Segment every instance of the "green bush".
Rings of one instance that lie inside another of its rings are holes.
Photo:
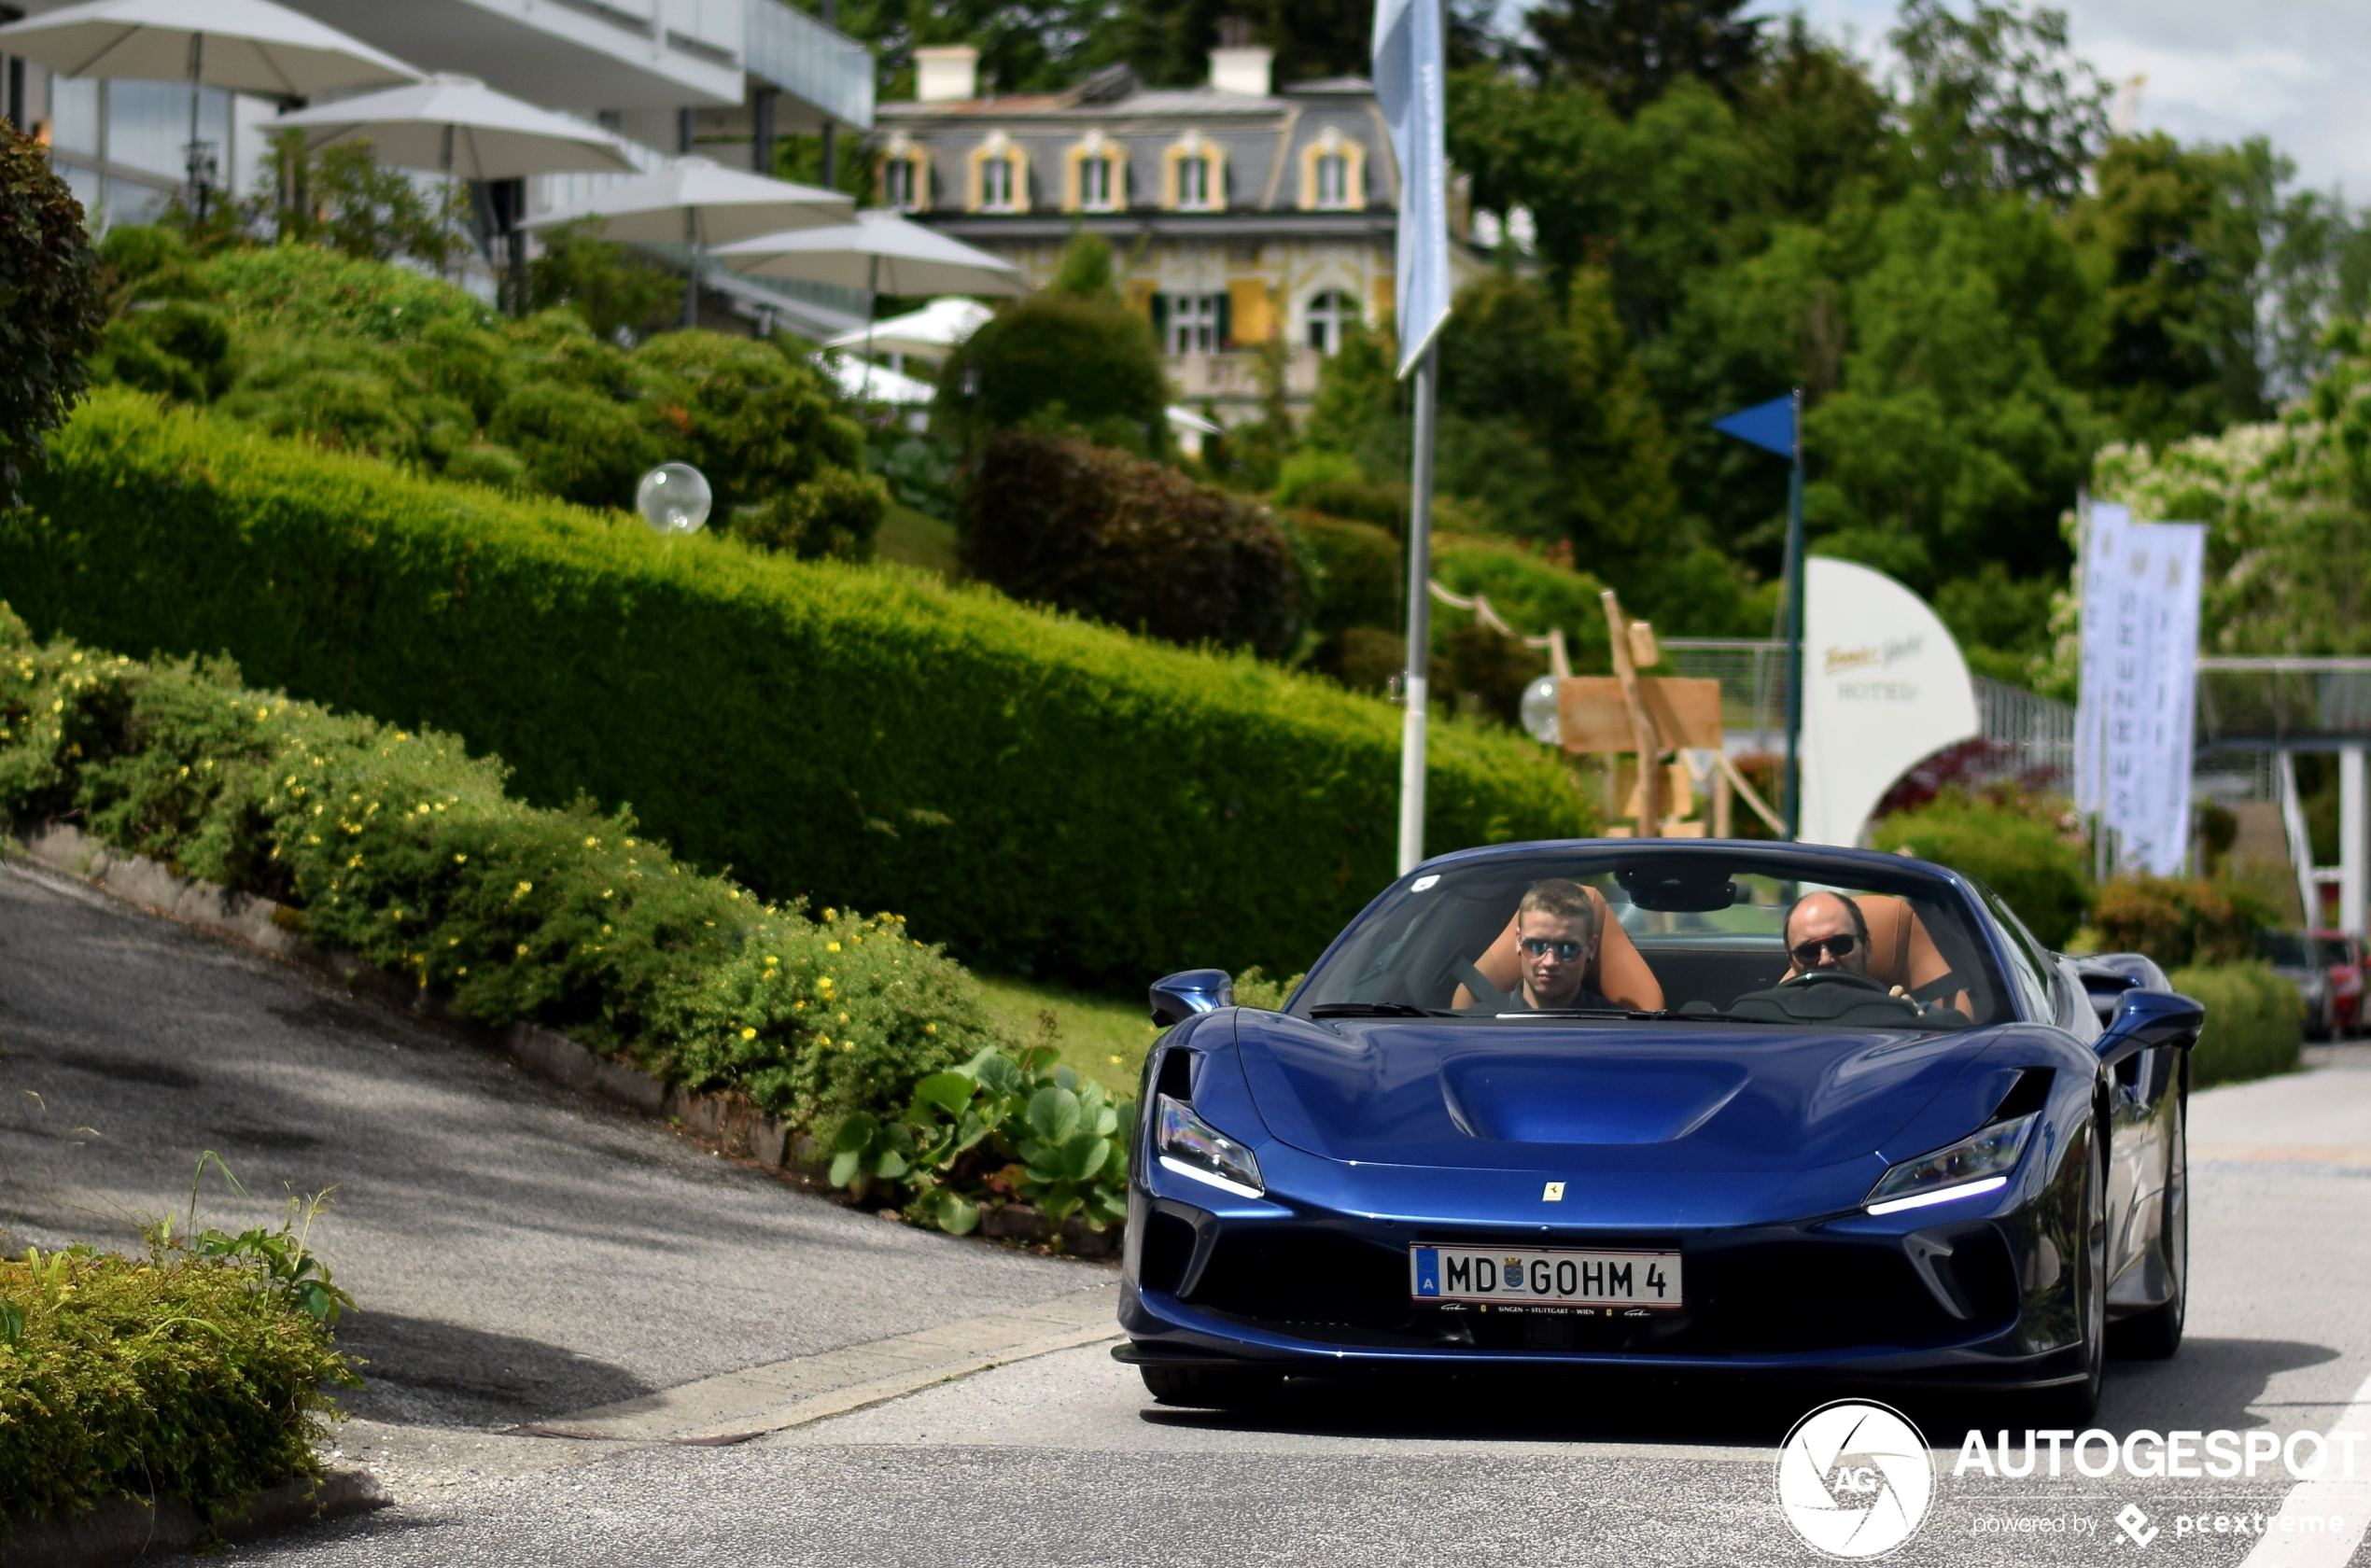
[[[57,429],[89,381],[84,361],[98,345],[103,315],[98,267],[88,242],[83,209],[49,167],[46,148],[10,125],[0,124],[0,508],[16,503],[25,469],[42,460],[46,433]]]
[[[1167,453],[1167,387],[1157,345],[1147,322],[1114,299],[1090,299],[1049,291],[1029,297],[1003,309],[951,354],[939,378],[941,392],[933,406],[933,423],[968,448],[991,431],[1027,429],[1045,434],[1073,435],[1157,459]]]
[[[2205,1003],[2207,1020],[2192,1057],[2193,1087],[2258,1078],[2294,1070],[2299,1062],[2304,1022],[2302,999],[2295,986],[2258,960],[2195,966],[2176,970],[2168,976],[2175,990]]]
[[[1315,586],[1312,625],[1323,637],[1332,637],[1354,625],[1397,630],[1403,616],[1402,562],[1399,542],[1382,528],[1312,512],[1298,512],[1290,519],[1317,560],[1320,574]]]
[[[285,1232],[167,1241],[157,1230],[144,1260],[81,1248],[0,1261],[0,1519],[69,1517],[110,1497],[184,1497],[207,1519],[219,1518],[262,1487],[320,1473],[317,1453],[338,1414],[330,1390],[359,1383],[330,1333],[343,1301]]]
[[[898,917],[768,905],[734,883],[697,875],[638,833],[626,813],[537,809],[507,795],[498,762],[470,759],[452,736],[398,730],[238,685],[234,671],[92,655],[65,643],[35,648],[13,617],[0,622],[0,810],[12,819],[76,817],[101,840],[302,909],[309,936],[355,950],[382,969],[449,993],[458,1013],[493,1024],[539,1020],[694,1089],[736,1092],[768,1113],[801,1126],[901,1103],[915,1080],[1000,1043],[973,981],[949,960],[907,937]]]
[[[39,633],[168,654],[229,651],[254,681],[410,726],[435,724],[502,755],[528,800],[564,806],[581,792],[621,804],[698,864],[728,867],[774,898],[914,911],[925,934],[1003,969],[1130,987],[1187,964],[1299,970],[1395,872],[1399,717],[1393,708],[1242,657],[1173,651],[911,573],[756,556],[727,540],[661,539],[637,521],[406,476],[381,464],[268,440],[118,390],[97,395],[61,435],[26,510],[0,515],[0,582]],[[1426,841],[1434,849],[1590,832],[1592,814],[1557,763],[1530,742],[1452,721],[1433,731]]]
[[[1290,650],[1298,633],[1298,578],[1289,541],[1267,511],[1150,461],[1084,441],[999,431],[988,437],[973,463],[958,520],[961,554],[965,572],[1023,601],[1054,607],[1175,643],[1245,646],[1271,659]]]
[[[1984,882],[2010,906],[2036,938],[2052,949],[2063,949],[2083,923],[2090,897],[2083,847],[2062,837],[2055,821],[2001,803],[1948,792],[1919,808],[1896,813],[1876,825],[1873,846],[1943,864]]]
[[[2253,957],[2256,929],[2273,923],[2269,907],[2259,894],[2240,883],[2219,879],[2185,879],[2132,875],[2114,876],[2099,889],[2091,919],[2104,950],[2142,951],[2168,970],[2194,963],[2217,966],[2236,964]]]

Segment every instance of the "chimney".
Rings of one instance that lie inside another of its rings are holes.
[[[917,99],[921,102],[968,101],[977,97],[977,68],[979,50],[968,45],[916,49],[914,52],[917,64]]]
[[[1218,91],[1264,97],[1271,93],[1271,69],[1273,51],[1263,46],[1214,49],[1211,53],[1211,86]]]

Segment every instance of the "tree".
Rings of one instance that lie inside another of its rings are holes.
[[[680,319],[683,280],[634,256],[621,245],[599,239],[584,225],[571,225],[544,235],[541,253],[528,266],[528,293],[530,309],[564,307],[574,312],[603,341],[632,338]]]
[[[1006,307],[950,355],[943,371],[933,417],[939,428],[968,448],[992,430],[1029,429],[1049,434],[1072,434],[1156,458],[1165,454],[1167,389],[1150,325],[1114,298],[1089,299],[1046,289]]]
[[[2110,86],[2094,67],[2071,55],[2065,12],[1976,2],[1965,20],[1953,12],[1945,0],[1902,0],[1901,21],[1890,38],[1903,63],[1910,141],[1928,181],[1946,191],[2015,191],[2064,204],[2076,198],[2084,172],[2107,140]]]
[[[250,229],[271,228],[282,241],[317,244],[356,258],[373,260],[415,259],[441,273],[465,247],[458,211],[447,207],[445,187],[428,196],[401,171],[378,164],[368,140],[344,141],[315,153],[306,150],[302,133],[291,131],[273,137],[265,150],[263,186],[246,203],[245,216]]]
[[[2264,259],[2264,228],[2272,216],[2273,189],[2284,172],[2261,139],[2238,148],[2182,148],[2165,134],[2116,139],[2096,167],[2097,194],[2079,203],[2069,217],[2070,231],[2101,288],[2106,334],[2098,371],[2103,399],[2127,437],[2159,445],[2264,414],[2263,374],[2258,362],[2258,274]]]
[[[104,318],[100,272],[89,245],[82,207],[49,165],[45,147],[0,122],[0,507],[18,504],[24,468],[44,458],[46,433],[58,428],[89,383],[83,360],[96,349]]]
[[[1526,52],[1542,77],[1585,85],[1600,91],[1621,117],[1631,118],[1683,77],[1692,77],[1734,97],[1758,63],[1761,21],[1738,16],[1747,0],[1545,0],[1524,15],[1524,26],[1534,41]]]

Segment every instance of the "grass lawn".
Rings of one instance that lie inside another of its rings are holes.
[[[1081,1074],[1133,1099],[1138,1091],[1143,1057],[1157,1032],[1150,1023],[1146,1001],[1082,992],[1050,985],[980,974],[986,991],[989,1008],[1009,1029],[1025,1040],[1036,1040],[1043,1027],[1042,1015],[1053,1015],[1054,1040],[1063,1060]]]
[[[878,560],[894,562],[936,572],[950,581],[961,579],[954,525],[914,509],[892,503],[884,518],[876,538],[875,555]]]

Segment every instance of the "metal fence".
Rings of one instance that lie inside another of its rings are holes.
[[[1789,676],[1782,641],[1664,638],[1661,640],[1666,665],[1677,676],[1720,680],[1724,728],[1731,751],[1783,751]],[[1980,675],[1973,679],[1984,755],[1969,760],[1967,771],[1981,777],[2045,776],[2063,784],[2072,779],[2076,713],[2072,707]]]

